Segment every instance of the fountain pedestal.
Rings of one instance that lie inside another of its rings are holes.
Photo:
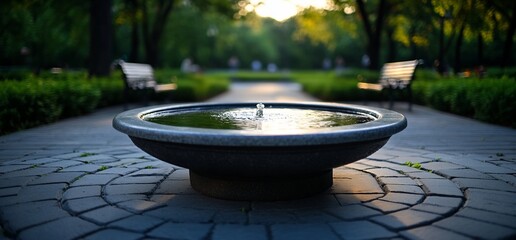
[[[378,150],[387,142],[388,138],[351,143],[308,146],[249,147],[231,146],[214,146],[179,144],[167,142],[161,142],[134,137],[130,137],[134,144],[146,152],[164,161],[190,169],[190,179],[192,187],[196,190],[206,195],[218,198],[232,200],[264,200],[268,201],[292,199],[306,197],[327,190],[333,184],[332,169],[357,160],[365,158]]]
[[[333,170],[328,170],[323,172],[310,175],[286,176],[267,177],[255,178],[237,177],[217,176],[198,174],[190,170],[190,181],[193,188],[198,191],[208,196],[222,199],[233,200],[256,201],[269,201],[295,199],[307,197],[324,191],[331,187],[333,183]]]

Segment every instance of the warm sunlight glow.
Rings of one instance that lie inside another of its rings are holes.
[[[304,9],[309,7],[320,8],[324,9],[329,8],[330,4],[328,0],[251,0],[250,4],[256,13],[258,15],[262,17],[269,17],[274,19],[278,21],[284,21],[289,18],[295,15]],[[250,8],[246,8],[246,10],[250,10]]]

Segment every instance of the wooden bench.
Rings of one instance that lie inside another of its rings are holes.
[[[423,61],[421,60],[410,60],[412,61],[393,62],[384,64],[382,68],[381,73],[379,79],[377,83],[373,83],[359,82],[357,87],[360,89],[378,91],[383,91],[385,88],[389,94],[389,108],[392,109],[394,105],[394,91],[400,91],[407,90],[407,100],[409,104],[409,111],[413,110],[412,109],[412,97],[411,82],[414,78],[415,71],[417,66]]]
[[[155,81],[153,69],[150,65],[146,64],[136,63],[131,63],[120,60],[119,59],[116,63],[122,71],[123,77],[125,84],[125,90],[124,90],[126,101],[124,108],[127,108],[127,103],[129,100],[129,93],[132,91],[143,92],[144,96],[144,101],[147,106],[148,103],[148,90],[154,91],[156,93],[161,92],[172,91],[176,89],[177,87],[176,83],[159,84]]]

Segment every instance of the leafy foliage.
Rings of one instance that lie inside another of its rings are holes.
[[[240,61],[240,68],[249,68],[251,61],[258,58],[262,63],[275,62],[280,68],[301,69],[312,69],[321,68],[323,59],[344,58],[346,66],[356,67],[361,65],[361,57],[366,51],[368,38],[355,0],[334,0],[334,6],[323,9],[310,8],[283,22],[260,18],[251,12],[244,16],[239,13],[244,10],[246,1],[231,0],[189,1],[130,1],[114,0],[112,5],[114,20],[114,58],[149,63],[147,46],[154,46],[158,51],[158,67],[179,67],[182,60],[188,57],[203,68],[226,68],[229,57],[236,56]],[[418,1],[388,1],[384,30],[380,32],[381,40],[380,62],[420,58],[431,64],[437,57],[439,48],[440,20],[444,17],[445,59],[449,64],[456,54],[462,56],[461,68],[483,65],[487,66],[500,65],[502,55],[509,55],[508,64],[514,63],[515,51],[504,50],[512,38],[509,34],[514,17],[511,10],[516,2],[503,0],[481,1],[422,0]],[[52,0],[43,1],[23,0],[14,1],[10,0],[1,2],[0,37],[0,66],[22,66],[30,68],[37,72],[42,69],[58,66],[63,68],[88,67],[90,35],[84,30],[89,28],[89,1],[76,2]],[[146,44],[147,41],[155,39],[151,29],[144,31],[143,26],[146,21],[151,25],[156,22],[163,26],[162,34],[156,44]],[[375,12],[381,0],[364,1],[370,13],[369,19],[375,19],[379,13]],[[159,10],[162,2],[174,2],[170,15],[161,17]],[[459,31],[464,24],[464,40],[460,51],[453,51],[457,46]]]
[[[406,161],[404,164],[404,165],[418,169],[421,169],[422,167],[422,165],[421,164],[416,162]]]
[[[435,72],[426,70],[417,70],[416,79],[412,84],[413,96],[416,103],[427,105],[437,109],[477,119],[483,121],[516,128],[516,107],[514,103],[516,99],[516,79],[507,77],[495,78],[442,78],[437,76]],[[358,91],[356,76],[367,76],[367,79],[375,79],[378,73],[361,70],[350,70],[338,76],[333,72],[309,72],[293,73],[292,78],[301,83],[305,91],[323,100],[336,101],[387,100],[386,96],[380,92],[372,91]],[[403,96],[394,96],[399,98]]]
[[[516,88],[515,79],[449,79],[435,82],[425,82],[418,84],[414,84],[414,88],[424,88],[417,90],[422,93],[423,102],[437,109],[475,118],[479,120],[513,127],[516,127],[516,119],[513,118],[516,116],[516,107],[513,102],[516,102]]]
[[[119,73],[115,73],[110,77],[88,79],[84,72],[56,74],[44,73],[37,77],[29,77],[24,80],[10,80],[0,81],[0,135],[15,131],[53,122],[59,119],[88,113],[97,108],[119,104],[124,101],[123,88],[123,82]],[[158,77],[169,76],[177,76],[178,89],[172,95],[174,101],[200,101],[218,94],[227,90],[229,83],[227,79],[219,76],[193,75],[178,75],[177,71],[163,70],[158,70],[156,74]],[[164,100],[164,95],[152,95],[153,100]],[[139,100],[138,96],[132,96],[132,100]],[[157,80],[165,82],[165,77]]]
[[[86,82],[67,80],[30,79],[23,81],[0,81],[0,134],[52,122],[62,117],[73,116],[90,112],[95,108],[100,97],[100,92]]]

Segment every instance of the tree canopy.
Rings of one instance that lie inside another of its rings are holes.
[[[367,55],[370,60],[369,68],[377,69],[384,62],[419,58],[430,64],[439,59],[441,65],[458,71],[476,66],[514,66],[516,54],[514,50],[516,2],[507,0],[458,1],[448,0],[419,0],[413,1],[391,0],[335,0],[325,9],[307,8],[295,16],[282,22],[260,17],[252,11],[247,11],[248,1],[214,0],[205,1],[193,0],[182,1],[176,0],[123,0],[74,2],[53,0],[7,0],[1,2],[0,35],[1,56],[0,67],[28,67],[35,70],[52,67],[85,68],[96,63],[106,65],[116,59],[149,63],[157,67],[179,67],[184,58],[189,58],[204,68],[226,68],[230,58],[238,57],[241,68],[248,68],[253,60],[259,60],[263,63],[275,63],[281,68],[320,68],[324,59],[343,59],[346,66],[361,66],[363,56]],[[109,14],[95,15],[94,11],[101,7],[110,10]],[[105,26],[111,22],[113,27],[94,32],[95,26]],[[103,46],[98,43],[106,43],[110,38],[113,45]],[[103,2],[105,7],[93,4]]]

